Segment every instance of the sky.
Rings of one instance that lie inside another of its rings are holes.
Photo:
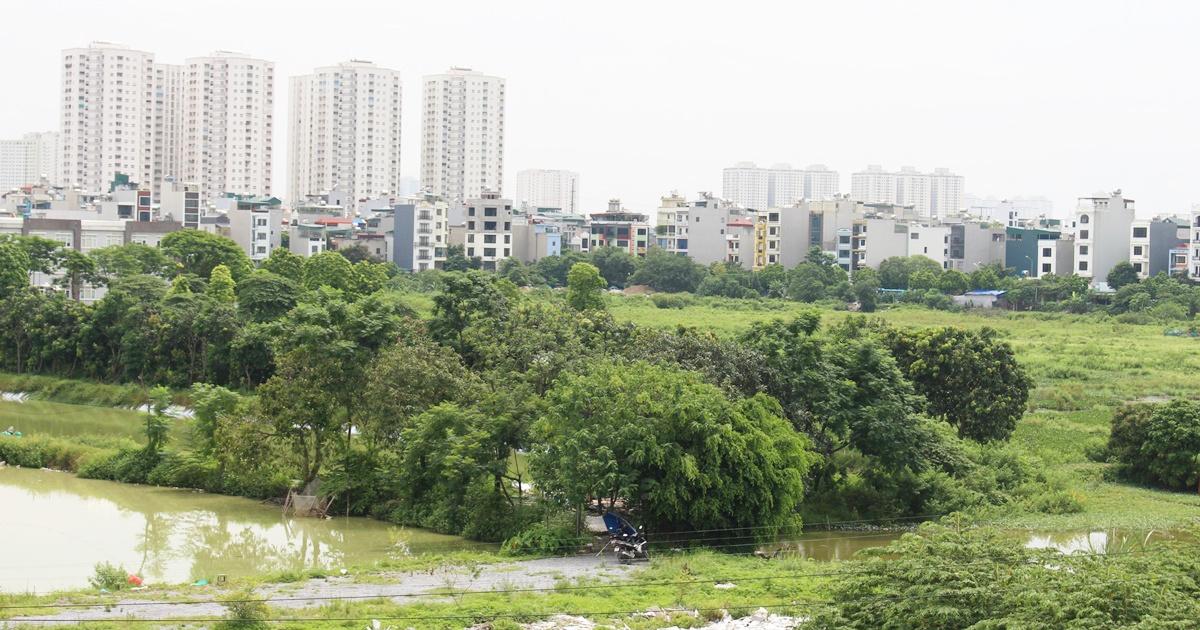
[[[0,138],[59,127],[60,50],[102,39],[153,52],[158,61],[176,63],[220,49],[235,50],[276,62],[275,183],[283,188],[287,181],[287,78],[354,57],[401,71],[404,83],[402,172],[419,176],[420,77],[454,66],[469,67],[507,79],[505,192],[513,194],[516,171],[532,167],[578,170],[583,209],[598,212],[615,196],[628,208],[649,211],[670,191],[720,193],[722,169],[737,162],[824,164],[841,173],[842,192],[849,192],[850,174],[874,163],[889,169],[946,167],[964,176],[968,194],[998,197],[1045,196],[1060,214],[1073,209],[1076,197],[1121,188],[1143,215],[1184,212],[1200,200],[1200,80],[1195,69],[1200,57],[1200,3],[1191,1],[1021,0],[757,2],[651,1],[632,2],[432,1],[424,2],[294,1],[50,0],[6,3],[0,45]]]

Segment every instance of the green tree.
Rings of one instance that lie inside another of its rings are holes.
[[[273,249],[267,259],[262,262],[261,268],[298,284],[303,282],[304,274],[304,259],[281,246]]]
[[[145,433],[146,441],[145,452],[157,458],[168,441],[171,419],[165,414],[171,403],[171,395],[170,390],[162,386],[157,386],[149,391],[150,408],[145,421]]]
[[[972,289],[981,290],[997,290],[1002,288],[1002,283],[1003,269],[997,265],[988,265],[978,267],[969,274],[969,281]]]
[[[206,289],[206,295],[221,303],[232,304],[236,301],[236,286],[229,269],[229,268],[222,264],[214,267],[210,275],[208,285]]]
[[[629,253],[625,249],[608,246],[599,248],[591,252],[589,258],[590,262],[597,267],[608,285],[619,288],[624,288],[630,277],[638,268],[638,259]]]
[[[220,419],[234,412],[241,400],[237,393],[220,386],[203,383],[196,383],[191,387],[189,396],[195,416],[192,422],[192,435],[193,443],[197,451],[206,456],[211,456],[217,448],[217,429]]]
[[[336,252],[344,257],[353,264],[357,264],[363,262],[382,262],[372,255],[366,246],[359,244],[349,246],[335,250]]]
[[[891,330],[887,336],[890,349],[900,367],[919,393],[927,400],[929,413],[956,426],[961,436],[979,441],[1006,440],[1011,435],[1024,411],[1032,381],[1018,363],[1009,344],[1001,340],[995,329],[985,328],[975,331],[949,327],[918,330]]]
[[[469,325],[478,318],[491,316],[504,311],[508,308],[509,297],[502,290],[493,275],[479,271],[472,271],[464,273],[456,272],[445,273],[441,280],[441,291],[433,297],[434,313],[429,325],[430,332],[434,339],[453,348],[469,363],[472,349],[464,340],[463,334]]]
[[[461,245],[450,245],[447,249],[446,259],[442,268],[446,271],[466,271],[474,269],[480,269],[481,265],[481,259],[477,257],[469,258],[465,256],[465,248]]]
[[[358,285],[358,279],[353,265],[344,257],[334,251],[325,251],[305,259],[303,265],[303,287],[309,290],[314,290],[324,286],[339,290],[348,293],[355,293]]]
[[[714,263],[710,269],[710,273],[701,282],[697,289],[697,294],[703,296],[716,296],[732,298],[751,298],[758,297],[758,293],[752,286],[754,279],[750,272],[735,263]]]
[[[468,400],[477,380],[452,350],[431,341],[422,334],[412,334],[405,336],[394,344],[384,347],[372,361],[366,372],[366,380],[360,404],[354,410],[358,425],[371,449],[392,447],[399,444],[403,432],[412,426],[413,419],[440,402]]]
[[[32,267],[32,262],[28,254],[16,243],[9,241],[0,241],[0,297],[8,297],[18,290],[29,285],[29,273]]]
[[[1129,480],[1174,490],[1195,489],[1200,494],[1200,403],[1188,400],[1175,400],[1165,404],[1138,404],[1126,406],[1114,413],[1108,447],[1110,456],[1117,462],[1119,475]]]
[[[114,245],[94,250],[87,255],[95,261],[97,278],[101,281],[107,282],[114,278],[138,274],[154,275],[162,277],[171,277],[178,266],[166,256],[160,248],[137,243],[130,243],[122,245]]]
[[[249,275],[236,285],[238,311],[241,315],[251,321],[264,322],[276,320],[292,309],[297,303],[300,291],[298,286],[287,278],[261,268]]]
[[[707,272],[705,268],[692,261],[689,257],[668,252],[659,248],[651,248],[645,257],[641,266],[630,278],[630,283],[648,286],[657,291],[668,292],[695,292]]]
[[[605,280],[601,276],[597,267],[588,263],[581,262],[573,265],[568,274],[567,302],[574,310],[581,311],[603,310],[605,306],[603,294],[605,286]]]
[[[559,255],[543,257],[534,264],[537,273],[552,287],[564,287],[567,283],[567,275],[571,267],[577,262],[586,262],[586,257],[578,252],[568,251]]]
[[[369,295],[383,289],[387,284],[389,277],[388,271],[393,267],[388,263],[365,260],[354,264],[353,268],[355,281],[354,292],[360,295]]]
[[[970,289],[970,278],[962,272],[957,270],[945,270],[938,278],[937,283],[935,288],[947,295],[961,295]]]
[[[216,266],[223,264],[229,269],[234,281],[239,280],[251,271],[252,263],[240,246],[228,238],[203,231],[190,229],[177,231],[166,235],[159,243],[163,252],[180,264],[182,273],[191,274],[203,278],[209,277]]]
[[[1114,290],[1118,290],[1128,285],[1138,284],[1139,280],[1138,273],[1128,261],[1122,260],[1115,264],[1106,276],[1106,280],[1110,288]]]
[[[868,267],[864,267],[855,271],[851,278],[854,295],[862,312],[874,312],[878,307],[880,283],[878,272]]]
[[[762,394],[733,404],[715,387],[702,382],[696,374],[644,363],[632,364],[597,362],[578,375],[563,375],[547,395],[547,409],[537,426],[538,437],[531,455],[531,466],[544,494],[573,507],[594,501],[606,506],[622,505],[637,512],[649,528],[673,530],[799,525],[795,510],[803,495],[804,477],[817,458],[808,448],[807,441],[782,421],[778,404]]]
[[[941,270],[936,270],[925,268],[920,268],[912,271],[909,276],[908,281],[908,289],[911,291],[917,291],[924,292],[938,287],[941,274]]]

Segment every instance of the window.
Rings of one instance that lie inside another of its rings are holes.
[[[1041,269],[1042,273],[1050,273],[1052,265],[1049,263],[1043,263],[1041,267]]]
[[[1087,230],[1080,230],[1079,234],[1079,238],[1084,240],[1089,239],[1089,231]]]
[[[1088,255],[1089,251],[1089,247],[1086,245],[1080,245],[1079,248],[1079,252],[1078,250],[1079,255]]]
[[[497,216],[498,208],[492,207],[484,207],[484,216],[493,217]]]
[[[1088,262],[1086,261],[1080,261],[1079,264],[1079,271],[1087,271],[1088,269]]]
[[[1142,267],[1142,263],[1138,262],[1140,263],[1135,263],[1134,262],[1133,267],[1136,272],[1140,274],[1141,273],[1143,269]]]
[[[910,234],[910,239],[915,240],[919,239],[919,233],[914,232]]]
[[[1146,238],[1148,228],[1144,227],[1133,227],[1133,238]]]
[[[1042,256],[1045,257],[1051,257],[1052,255],[1052,249],[1050,248],[1043,248],[1042,251]]]
[[[484,257],[495,257],[496,248],[484,248],[483,253],[484,251]]]
[[[1133,249],[1133,255],[1135,256],[1139,256],[1143,255],[1143,246],[1134,246]]]
[[[1080,224],[1087,224],[1091,221],[1090,220],[1088,215],[1085,214],[1080,216],[1079,221]]]

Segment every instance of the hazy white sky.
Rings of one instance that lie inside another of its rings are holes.
[[[351,1],[167,0],[43,0],[5,3],[0,49],[4,88],[0,89],[0,138],[58,127],[59,50],[105,39],[156,53],[156,60],[175,63],[218,49],[237,50],[276,62],[275,180],[282,194],[287,181],[287,77],[353,57],[400,70],[405,80],[403,173],[418,176],[420,77],[456,64],[507,77],[506,192],[511,194],[514,174],[524,168],[564,168],[580,171],[584,209],[597,211],[609,197],[621,197],[627,207],[649,211],[666,192],[721,191],[721,169],[737,161],[823,163],[841,172],[843,191],[848,193],[851,173],[871,163],[929,169],[943,165],[965,176],[967,192],[987,196],[1043,195],[1052,199],[1059,213],[1074,206],[1074,197],[1119,187],[1138,202],[1139,214],[1183,211],[1199,200],[1200,62],[1200,3],[1090,0],[956,1],[678,2]]]

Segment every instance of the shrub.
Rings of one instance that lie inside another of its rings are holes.
[[[267,620],[270,613],[266,603],[257,598],[252,590],[244,590],[235,595],[232,600],[224,602],[228,612],[225,620],[216,625],[217,630],[255,630],[269,627]]]
[[[111,591],[117,591],[125,588],[128,574],[124,567],[115,566],[107,562],[96,563],[93,576],[88,579],[89,583],[93,588]]]
[[[1184,400],[1176,400],[1166,404],[1141,404],[1122,407],[1113,417],[1108,450],[1118,465],[1118,472],[1124,479],[1174,490],[1200,489],[1200,403]]]
[[[18,437],[0,436],[0,460],[10,465],[29,468],[51,468],[59,470],[74,471],[85,462],[107,454],[103,449],[59,438],[44,436],[30,436]]]
[[[682,309],[692,305],[696,302],[689,293],[658,293],[649,297],[657,308],[664,309]]]
[[[552,526],[541,523],[535,523],[518,534],[502,542],[500,552],[505,555],[544,555],[548,554],[565,555],[572,553],[585,541],[584,537],[577,535],[571,527],[563,526]]]
[[[1078,493],[1062,490],[1049,490],[1033,496],[1027,502],[1029,509],[1036,512],[1054,515],[1081,513],[1084,509],[1083,503]]]

